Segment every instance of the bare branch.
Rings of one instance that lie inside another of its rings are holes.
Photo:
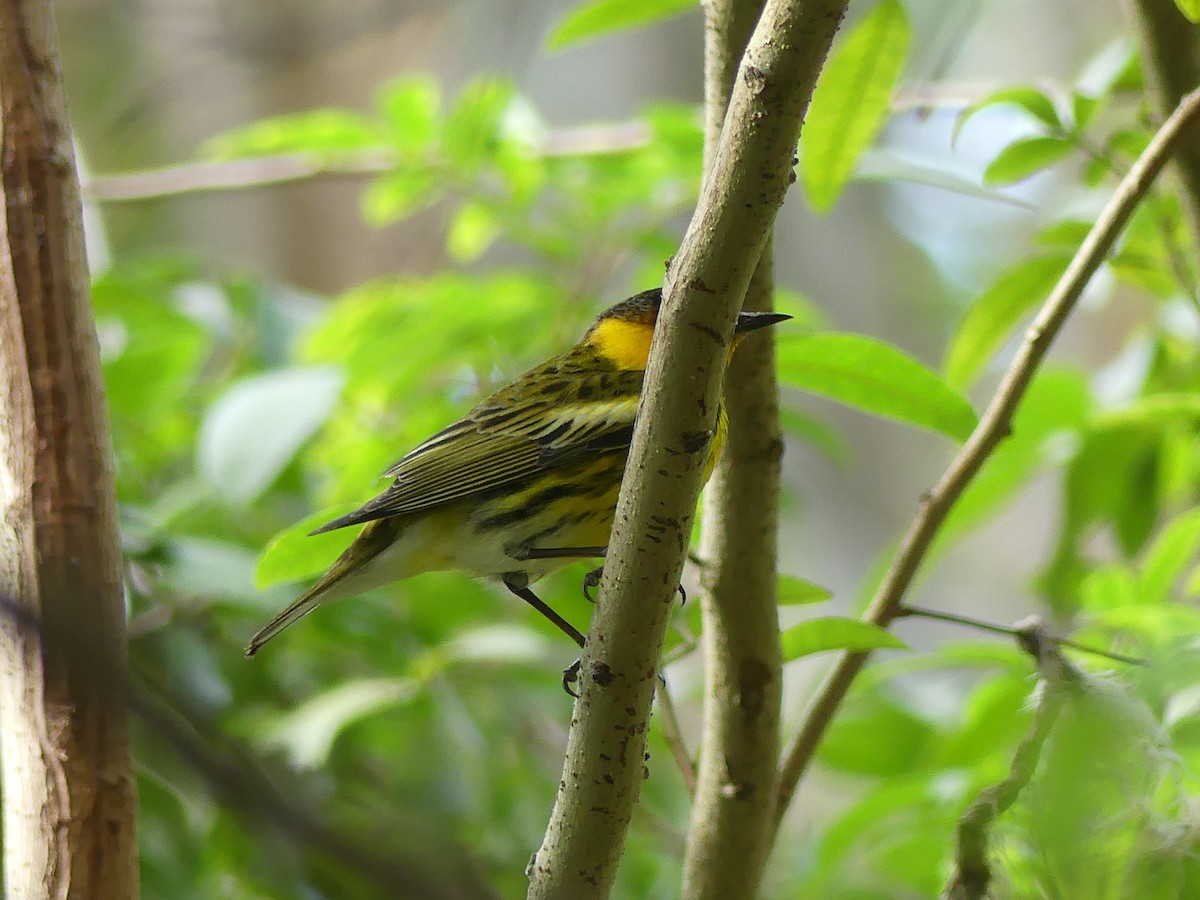
[[[336,158],[324,159],[318,155],[302,153],[278,155],[214,162],[189,163],[122,175],[95,176],[83,186],[83,198],[90,202],[115,203],[161,199],[195,193],[253,190],[318,179],[356,179],[387,173],[397,166],[396,158],[385,150],[339,154]],[[649,129],[643,122],[629,122],[612,125],[588,126],[551,131],[532,152],[543,157],[593,155],[618,152],[646,145],[650,137]]]
[[[679,769],[689,796],[695,796],[697,778],[694,764],[685,743],[673,700],[668,686],[665,682],[659,685],[656,695],[658,702],[664,733],[674,759]]]
[[[545,837],[530,866],[530,897],[579,899],[608,895],[645,773],[643,758],[647,720],[667,621],[688,544],[704,463],[716,421],[721,381],[738,309],[793,175],[792,162],[804,110],[846,5],[835,0],[769,0],[742,62],[720,142],[693,219],[666,279],[663,310],[655,333],[643,397],[617,511],[598,604],[583,653],[580,700],[576,704],[559,791]]]
[[[1016,749],[1008,774],[1000,781],[982,791],[960,818],[956,830],[955,870],[941,896],[942,900],[984,900],[988,895],[992,875],[987,859],[989,833],[996,819],[1010,808],[1034,775],[1046,740],[1056,720],[1066,695],[1066,688],[1079,682],[1079,677],[1058,651],[1055,640],[1047,634],[1041,623],[1036,619],[1017,629],[1018,643],[1035,659],[1040,677],[1036,707],[1031,727]]]
[[[994,449],[1010,432],[1012,415],[1049,348],[1097,268],[1101,265],[1129,218],[1181,141],[1192,133],[1200,114],[1200,90],[1185,97],[1117,188],[1055,288],[1025,334],[1023,342],[974,432],[920,507],[863,618],[885,628],[899,615],[904,597],[948,513]],[[810,700],[799,729],[786,751],[781,776],[776,821],[781,821],[823,735],[850,686],[870,655],[862,651],[843,653]]]
[[[1022,628],[1018,626],[1005,626],[972,617],[905,604],[898,613],[897,618],[911,616],[925,618],[1010,636],[1017,636]],[[1147,666],[1148,660],[1133,657],[1078,643],[1064,638],[1049,636],[1045,638],[1060,647],[1064,647],[1133,666]]]
[[[702,569],[702,633],[705,652],[704,726],[697,789],[690,817],[681,896],[688,898],[721,898],[756,895],[770,843],[778,765],[782,680],[776,588],[778,503],[782,448],[773,334],[740,349],[725,377],[725,397],[730,419],[730,440],[705,494],[701,557],[713,562]],[[715,155],[740,59],[762,9],[762,0],[710,0],[706,5],[706,156]],[[773,282],[771,243],[767,243],[749,286],[743,309],[772,310]]]

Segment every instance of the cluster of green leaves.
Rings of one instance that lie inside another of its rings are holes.
[[[1123,649],[1147,660],[1147,668],[1084,676],[1068,698],[1032,783],[992,835],[997,896],[1184,897],[1200,890],[1194,823],[1187,798],[1197,789],[1193,653],[1200,622],[1194,606],[1200,584],[1200,521],[1194,508],[1200,489],[1196,393],[1200,344],[1200,306],[1196,300],[1197,249],[1174,196],[1162,188],[1146,199],[1097,278],[1149,303],[1146,313],[1115,357],[1096,375],[1055,363],[1037,374],[1005,440],[946,521],[934,554],[939,555],[1048,473],[1061,485],[1062,515],[1057,538],[1033,583],[1050,613],[1092,646]],[[987,644],[948,644],[930,653],[879,662],[857,685],[819,753],[824,768],[857,784],[861,797],[817,833],[806,856],[786,860],[805,872],[802,894],[827,897],[936,896],[948,875],[956,819],[976,794],[1008,773],[1015,744],[1031,727],[1031,664],[1017,650]],[[1018,108],[1036,131],[1001,149],[983,174],[984,185],[1007,186],[1058,164],[1078,160],[1081,188],[1109,191],[1150,138],[1137,58],[1127,51],[1062,98],[1030,86],[1004,88],[963,110],[960,128],[982,110],[1002,105]],[[1051,221],[1036,234],[1034,252],[1005,270],[967,307],[946,348],[942,377],[956,390],[982,392],[1020,333],[1020,327],[1051,293],[1092,224],[1073,217]],[[922,692],[949,679],[963,685],[961,702],[952,716]],[[884,3],[859,28],[883,29]],[[872,39],[883,53],[888,41],[880,30]],[[854,46],[854,34],[844,44],[843,61]]]
[[[379,884],[314,841],[310,824],[265,816],[274,787],[238,806],[217,802],[231,788],[220,764],[196,764],[232,740],[266,760],[268,773],[314,822],[400,859],[463,845],[502,895],[517,895],[558,777],[568,706],[555,674],[574,652],[553,629],[505,594],[454,572],[421,576],[311,617],[248,664],[240,655],[246,637],[343,549],[350,536],[306,532],[372,495],[384,468],[491,387],[570,343],[604,303],[657,282],[674,247],[670,221],[692,205],[699,180],[703,135],[697,110],[675,104],[650,107],[634,127],[555,132],[506,84],[481,79],[448,103],[432,81],[416,76],[383,87],[372,113],[331,108],[258,122],[210,141],[210,158],[298,154],[328,170],[366,173],[363,216],[380,227],[419,214],[443,237],[449,266],[434,276],[380,278],[323,303],[251,279],[216,277],[180,263],[123,263],[96,281],[95,298],[114,430],[136,667],[189,712],[192,738],[169,739],[143,726],[139,743],[145,883],[151,896],[385,896]],[[1105,268],[1112,281],[1147,298],[1148,311],[1118,358],[1097,376],[1060,363],[1039,372],[1004,442],[953,511],[936,549],[940,555],[1043,477],[1061,484],[1063,521],[1036,581],[1046,604],[1080,639],[1145,656],[1152,666],[1106,679],[1089,673],[1037,778],[995,839],[1002,883],[1011,896],[1187,896],[1197,891],[1186,803],[1200,754],[1200,674],[1187,657],[1198,628],[1200,521],[1192,510],[1200,485],[1196,255],[1173,198],[1162,192],[1145,204]],[[980,789],[1001,777],[1030,719],[1031,663],[1005,643],[949,643],[932,652],[886,656],[861,679],[819,753],[823,773],[856,799],[781,841],[770,890],[779,896],[922,897],[935,894],[946,876],[956,818]],[[963,124],[987,107],[1017,107],[1036,131],[999,152],[980,184],[906,164],[877,146],[911,43],[903,4],[881,0],[843,36],[817,88],[801,149],[802,181],[813,208],[829,209],[852,179],[914,179],[979,195],[1077,157],[1082,187],[1105,190],[1147,140],[1135,59],[1124,57],[1108,78],[1060,97],[1029,87],[1003,89],[963,112]],[[1034,250],[968,304],[937,371],[877,337],[839,332],[802,296],[780,291],[779,305],[797,318],[778,343],[788,434],[835,456],[846,440],[794,398],[813,393],[930,432],[931,450],[948,456],[977,426],[975,406],[1020,327],[1060,276],[1091,223],[1068,217],[1043,227]],[[687,821],[687,796],[657,726],[644,800],[619,885],[625,897],[668,896],[678,888],[678,822]],[[843,616],[807,613],[831,598],[821,587],[785,575],[779,582],[787,662],[838,649],[904,648],[896,636]],[[680,11],[689,4],[596,0],[564,21],[554,40],[563,45]],[[545,580],[543,592],[570,621],[586,622],[577,566]],[[668,651],[672,663],[694,653],[701,624],[697,603],[678,611]],[[954,709],[928,701],[928,685],[952,685]]]

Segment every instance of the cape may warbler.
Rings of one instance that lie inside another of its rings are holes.
[[[460,569],[476,575],[496,577],[582,646],[583,636],[530,590],[531,582],[576,558],[604,556],[634,426],[652,336],[662,297],[657,288],[629,298],[604,311],[574,347],[529,371],[490,396],[460,419],[412,450],[384,474],[395,479],[385,491],[356,510],[321,527],[315,533],[357,525],[366,526],[317,583],[252,636],[245,653],[251,657],[270,639],[319,605],[352,596],[389,582],[431,570]],[[743,312],[736,321],[734,344],[750,331],[790,318],[777,313]],[[727,433],[727,416],[722,404],[706,461],[705,480],[711,473]]]

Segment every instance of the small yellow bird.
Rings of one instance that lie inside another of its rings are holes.
[[[624,300],[603,312],[574,347],[527,372],[404,456],[384,474],[395,479],[389,488],[365,505],[317,529],[314,534],[356,525],[365,525],[354,541],[315,584],[253,636],[244,651],[250,657],[278,633],[320,605],[356,595],[384,584],[432,570],[460,569],[478,576],[496,577],[582,647],[583,636],[529,589],[535,580],[575,559],[604,556],[631,440],[652,337],[662,298],[657,288]],[[791,318],[774,312],[742,312],[736,321],[734,346],[749,332]],[[726,437],[728,420],[722,403],[703,478],[710,476]]]

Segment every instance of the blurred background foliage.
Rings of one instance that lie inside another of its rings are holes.
[[[554,796],[571,707],[557,676],[575,650],[506,592],[452,573],[422,576],[312,615],[250,663],[241,657],[245,639],[341,550],[349,535],[303,536],[310,528],[371,496],[389,464],[497,384],[573,341],[602,306],[659,282],[699,188],[702,21],[694,3],[655,2],[626,23],[631,3],[221,2],[150,0],[134,7],[64,0],[56,5],[88,203],[95,306],[114,433],[135,673],[144,888],[147,898],[359,898],[420,896],[412,871],[454,895],[519,896]],[[776,236],[781,306],[797,318],[779,337],[787,435],[781,594],[789,670],[784,720],[795,723],[829,647],[888,645],[890,640],[847,625],[921,496],[970,430],[1029,316],[1053,286],[1107,194],[1149,138],[1151,119],[1129,27],[1114,3],[1088,0],[856,2],[805,127],[799,176]],[[1013,430],[954,512],[912,601],[1004,623],[1037,612],[1080,641],[1147,658],[1146,668],[1076,656],[1088,674],[1053,737],[1034,781],[996,832],[997,896],[1119,898],[1200,896],[1193,799],[1200,752],[1200,666],[1197,655],[1200,326],[1195,239],[1167,182],[1143,206],[1019,411]],[[852,692],[784,826],[764,890],[768,897],[915,898],[935,896],[950,869],[955,820],[979,790],[1002,777],[1030,721],[1034,668],[1013,642],[908,619]],[[688,796],[656,716],[643,799],[617,885],[620,898],[665,897],[676,893]],[[666,667],[688,747],[699,743],[698,606],[678,610]],[[581,563],[545,580],[542,595],[582,628]]]

